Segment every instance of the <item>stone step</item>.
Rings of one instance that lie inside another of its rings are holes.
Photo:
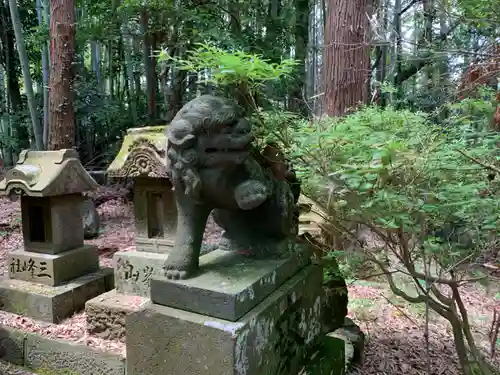
[[[125,317],[131,313],[138,311],[147,303],[149,302],[149,298],[120,294],[114,289],[85,302],[85,307],[87,326],[88,332],[106,340],[114,340],[125,341],[126,334],[125,329]]]
[[[43,321],[54,323],[58,323],[84,308],[87,301],[111,289],[113,285],[113,271],[108,268],[104,268],[97,271],[62,284],[58,286],[51,286],[20,280],[5,278],[0,280],[0,308],[5,311]]]

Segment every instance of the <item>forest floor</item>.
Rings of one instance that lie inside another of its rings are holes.
[[[439,375],[459,375],[455,353],[450,329],[446,323],[434,314],[430,314],[429,325],[429,346],[427,350],[424,336],[426,315],[424,307],[410,305],[393,295],[382,282],[356,281],[349,284],[349,316],[358,323],[366,335],[365,360],[362,367],[354,371],[358,375],[390,375],[394,374],[415,375],[427,373],[427,363],[426,358],[430,358],[432,374]],[[88,242],[98,246],[102,265],[111,266],[114,252],[134,249],[134,223],[132,206],[117,200],[102,204],[98,209],[101,219],[101,235],[96,239]],[[106,341],[87,334],[85,328],[85,313],[79,313],[58,325],[40,322],[20,316],[0,311],[0,325],[16,328],[54,338],[65,339],[108,350],[125,355],[124,343]],[[463,296],[473,323],[474,332],[483,348],[489,352],[487,334],[491,324],[494,307],[499,305],[498,295],[475,285],[465,287]],[[22,246],[19,203],[14,203],[5,199],[0,199],[0,276],[7,272],[6,258],[8,252]],[[26,375],[31,373],[0,363],[0,374]],[[210,223],[204,238],[209,242],[216,240],[220,232],[214,223]],[[495,363],[500,367],[500,354]]]

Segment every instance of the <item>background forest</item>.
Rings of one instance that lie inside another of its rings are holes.
[[[251,54],[258,54],[273,64],[290,57],[299,64],[287,78],[265,85],[266,102],[277,108],[305,116],[342,115],[360,103],[386,105],[424,111],[434,116],[434,120],[443,122],[449,110],[445,105],[471,97],[471,90],[485,102],[478,110],[486,112],[483,121],[486,126],[493,113],[497,86],[497,23],[499,5],[493,1],[445,0],[315,1],[305,0],[283,1],[154,1],[117,0],[109,3],[82,0],[58,2],[52,13],[77,20],[75,27],[62,24],[58,31],[71,41],[76,34],[74,49],[71,44],[64,46],[74,51],[74,60],[70,60],[75,113],[75,144],[85,165],[105,165],[112,152],[108,146],[119,140],[127,128],[141,124],[167,123],[182,105],[198,93],[210,92],[214,86],[205,82],[213,72],[211,65],[197,72],[183,70],[158,59],[158,52],[162,50],[177,58],[184,58],[200,44],[211,41],[227,51],[241,50]],[[4,1],[0,5],[0,78],[1,148],[4,161],[8,166],[21,149],[31,146],[47,147],[49,115],[48,93],[50,64],[57,66],[66,56],[49,56],[50,1]]]
[[[319,208],[324,221],[320,246],[329,259],[340,259],[340,271],[349,279],[382,276],[394,295],[408,303],[425,306],[423,339],[427,351],[425,373],[436,373],[429,349],[431,313],[447,321],[459,367],[464,374],[499,374],[495,358],[500,320],[498,277],[500,269],[498,231],[500,227],[499,175],[500,171],[499,0],[114,0],[107,2],[92,0],[0,0],[0,149],[4,165],[11,166],[22,148],[49,149],[76,147],[87,169],[105,169],[114,157],[128,128],[167,124],[187,101],[205,92],[234,96],[256,123],[257,141],[277,143],[294,163],[303,182],[303,191]],[[471,285],[497,285],[489,289],[488,333],[476,330],[464,293]],[[335,279],[336,270],[328,269],[325,280]]]

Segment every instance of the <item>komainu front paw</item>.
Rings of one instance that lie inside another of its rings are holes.
[[[175,280],[183,280],[189,278],[189,272],[184,270],[177,270],[169,269],[171,270],[166,270],[165,275],[168,278],[166,279]]]
[[[178,250],[174,248],[166,260],[163,268],[165,272],[165,276],[169,279],[174,280],[180,280],[187,279],[191,277],[198,272],[199,264],[199,258],[197,254],[190,250],[188,252],[185,248],[178,249]]]

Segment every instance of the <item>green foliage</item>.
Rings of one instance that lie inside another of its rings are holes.
[[[348,223],[361,223],[378,232],[381,240],[392,238],[399,232],[411,243],[420,243],[424,250],[444,266],[458,261],[471,254],[472,246],[481,243],[500,228],[500,214],[499,183],[495,180],[491,183],[487,177],[491,172],[469,158],[475,158],[490,163],[498,163],[500,152],[496,145],[500,138],[498,134],[484,134],[478,139],[464,136],[460,128],[443,128],[429,122],[426,114],[388,108],[367,107],[342,119],[328,119],[314,123],[302,122],[291,138],[295,141],[287,146],[298,167],[306,194],[318,201],[329,213],[349,227]],[[455,241],[443,241],[446,235],[430,236],[438,228],[445,228],[450,225],[456,230],[456,223],[460,223],[460,228],[465,228]],[[413,261],[422,256],[415,252]]]
[[[270,62],[261,55],[249,53],[240,50],[230,51],[224,49],[216,46],[212,43],[197,43],[197,48],[188,52],[186,59],[179,58],[170,56],[165,50],[161,51],[159,55],[159,62],[166,61],[173,63],[177,68],[191,72],[197,73],[204,70],[210,71],[210,77],[205,79],[205,83],[211,83],[218,87],[236,86],[243,87],[248,90],[250,94],[254,95],[262,89],[264,84],[269,81],[276,81],[292,73],[295,67],[298,63],[294,60],[290,59],[285,59],[279,64]]]
[[[494,90],[488,87],[478,87],[477,98],[472,97],[464,99],[458,102],[451,103],[446,105],[446,108],[450,110],[450,116],[443,122],[447,125],[455,128],[458,127],[465,132],[478,132],[487,131],[491,128],[491,123],[497,104]]]
[[[271,143],[290,145],[294,140],[293,138],[295,133],[299,128],[301,117],[295,113],[272,110],[260,111],[259,116],[265,126],[258,126],[253,128],[256,140],[263,145]]]
[[[488,29],[494,27],[495,21],[498,21],[498,10],[500,6],[500,2],[497,0],[459,0],[457,5],[459,6],[465,19],[479,29]]]

